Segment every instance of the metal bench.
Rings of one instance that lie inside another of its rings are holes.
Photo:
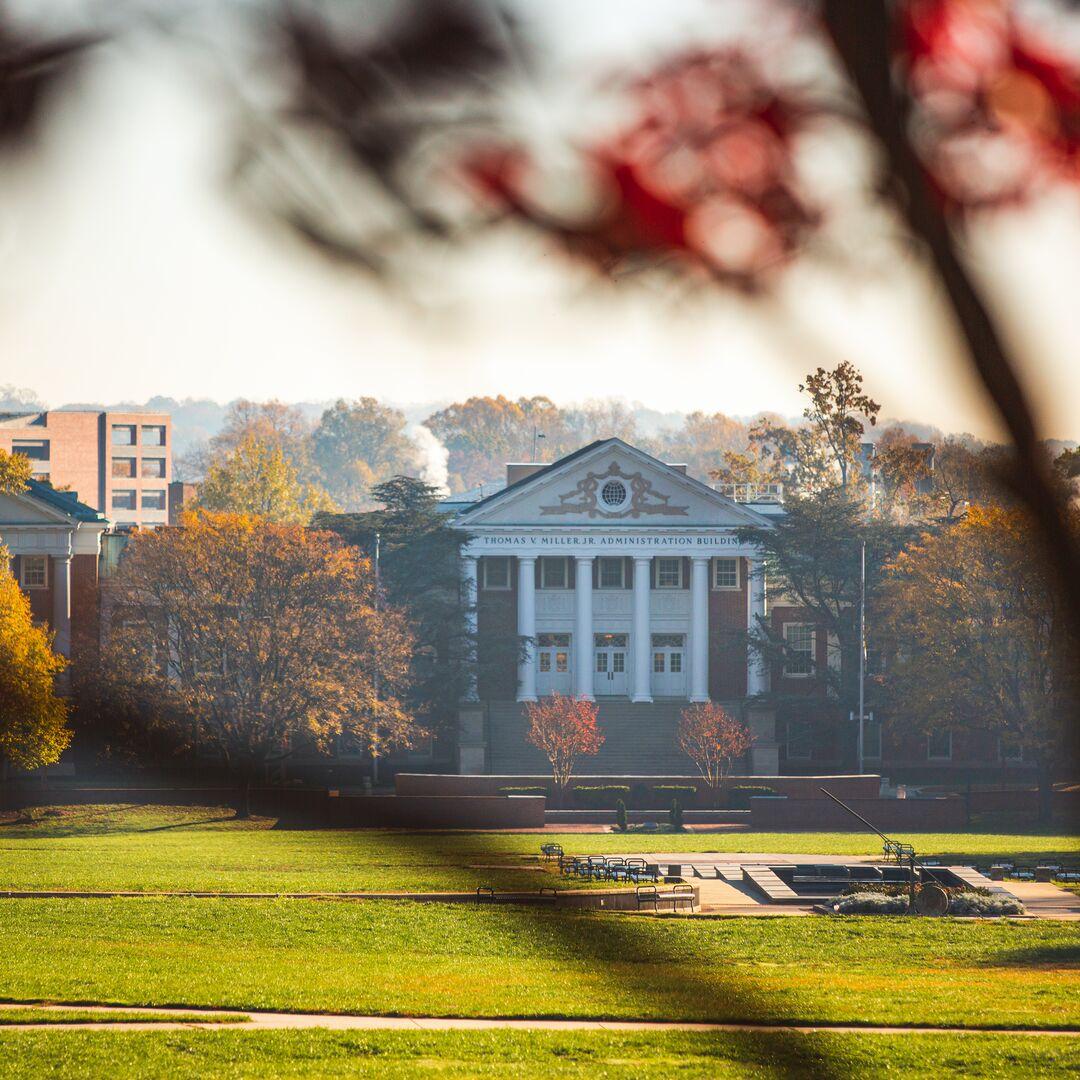
[[[563,858],[564,850],[560,844],[554,843],[547,843],[542,845],[540,850],[545,861],[550,861]]]
[[[639,911],[647,906],[651,906],[655,912],[659,913],[661,903],[671,902],[671,909],[674,913],[680,905],[689,905],[691,912],[695,910],[695,901],[693,885],[685,883],[680,883],[667,890],[661,890],[657,885],[646,885],[638,886],[635,890],[636,904]]]

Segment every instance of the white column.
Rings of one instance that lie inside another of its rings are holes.
[[[65,657],[71,657],[71,609],[70,602],[71,580],[71,555],[52,557],[51,563],[53,594],[53,606],[52,625],[55,632],[55,650]]]
[[[652,702],[650,680],[651,676],[650,601],[650,583],[651,557],[635,557],[633,575],[633,684],[632,703]]]
[[[758,618],[766,616],[766,585],[761,558],[747,558],[747,628],[750,633],[758,629]],[[757,655],[750,651],[747,658],[747,695],[752,696],[765,693],[769,690],[769,676],[766,666]]]
[[[690,701],[695,702],[705,702],[709,700],[708,687],[708,604],[709,582],[708,577],[709,561],[708,557],[693,557],[692,562],[691,585],[691,614],[690,627],[691,649],[691,688]]]
[[[537,701],[535,659],[535,557],[518,557],[517,633],[522,651],[518,666],[518,701]]]
[[[577,556],[575,560],[575,616],[573,682],[575,697],[593,701],[593,595],[592,573],[594,560],[592,556]]]
[[[477,605],[478,593],[478,559],[471,556],[463,556],[461,560],[462,584],[462,601],[465,607],[464,615],[465,619],[466,642],[465,646],[468,677],[466,700],[471,702],[478,701],[477,668],[477,643],[478,621]]]

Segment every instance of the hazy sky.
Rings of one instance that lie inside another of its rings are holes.
[[[38,152],[0,174],[0,382],[31,387],[48,401],[144,399],[153,394],[314,400],[368,394],[399,402],[458,399],[472,393],[547,394],[561,403],[612,395],[664,410],[798,413],[797,381],[809,367],[844,356],[859,365],[888,416],[924,420],[947,430],[993,433],[980,392],[962,364],[931,288],[899,258],[852,274],[800,267],[787,274],[777,304],[755,304],[725,293],[674,302],[639,282],[600,286],[533,238],[503,234],[445,267],[454,285],[436,311],[397,302],[361,276],[342,274],[249,218],[230,197],[223,182],[231,131],[198,69],[159,41],[143,37],[105,49],[71,101],[56,115]],[[1080,439],[1080,212],[1074,197],[1061,197],[982,226],[973,236],[972,257],[1029,375],[1047,436]],[[701,2],[581,5],[545,0],[542,30],[562,50],[565,64],[600,68],[623,54],[682,37],[705,6]]]

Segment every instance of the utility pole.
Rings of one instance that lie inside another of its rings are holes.
[[[381,537],[379,532],[375,530],[374,537],[373,562],[374,578],[374,609],[377,613],[380,608],[380,549]],[[378,782],[378,753],[372,752],[372,784],[373,788]],[[377,659],[374,680],[375,699],[378,700],[380,696],[380,679]]]
[[[861,545],[859,632],[859,687],[858,710],[858,738],[857,749],[859,774],[864,773],[864,733],[865,699],[864,693],[866,644],[865,635],[866,563],[866,544],[864,539]]]

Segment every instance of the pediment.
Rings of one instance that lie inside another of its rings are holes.
[[[70,522],[70,517],[58,509],[45,505],[28,495],[17,495],[0,492],[0,524],[30,524],[53,525]]]
[[[768,524],[767,519],[619,439],[610,439],[571,455],[463,512],[458,519],[463,526],[532,525],[547,527],[568,526],[737,526]]]

